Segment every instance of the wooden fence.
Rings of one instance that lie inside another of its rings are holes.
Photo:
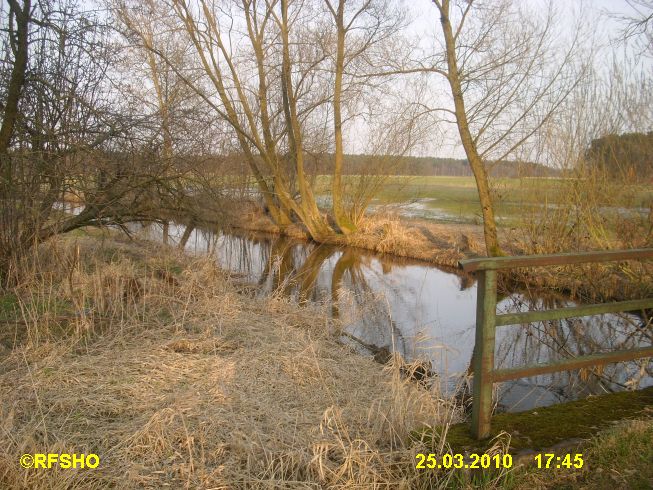
[[[477,440],[490,436],[493,383],[537,375],[624,361],[653,356],[653,346],[605,353],[601,353],[566,359],[548,363],[508,369],[494,369],[495,331],[497,326],[527,324],[533,322],[610,313],[636,311],[653,308],[653,298],[599,304],[585,305],[542,311],[532,311],[496,315],[497,295],[497,271],[527,267],[564,265],[631,260],[653,259],[653,248],[614,251],[485,258],[462,260],[459,265],[465,272],[475,272],[478,277],[475,343],[473,365],[474,374],[473,391],[472,434]]]

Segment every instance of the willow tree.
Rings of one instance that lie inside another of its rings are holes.
[[[350,108],[346,111],[347,102],[358,101],[362,91],[368,96],[381,98],[385,95],[377,90],[373,83],[380,83],[368,59],[383,55],[384,44],[401,32],[404,26],[404,16],[384,0],[322,0],[331,18],[331,27],[335,40],[329,50],[332,61],[332,68],[333,75],[332,90],[334,161],[332,184],[333,216],[340,230],[345,234],[355,231],[358,212],[354,205],[344,203],[343,197],[344,187],[342,178],[344,167],[344,148],[343,127],[346,119],[355,119],[355,111]],[[403,131],[395,136],[410,141],[409,135]]]
[[[184,67],[177,65],[156,46],[149,48],[173,67],[178,74],[212,107],[216,114],[233,128],[237,140],[272,218],[275,223],[283,227],[298,219],[314,239],[321,240],[333,233],[326,219],[319,211],[304,169],[304,155],[302,121],[312,111],[326,102],[325,96],[298,108],[297,95],[304,93],[311,79],[304,71],[312,66],[310,62],[299,67],[300,75],[294,78],[298,65],[291,53],[290,33],[295,19],[288,16],[287,1],[259,2],[255,0],[244,0],[238,3],[228,2],[222,5],[202,0],[192,3],[182,0],[170,0],[167,5],[176,16],[193,47],[205,76],[205,80],[193,81],[184,73]],[[300,198],[295,199],[291,178],[296,178]],[[212,90],[208,90],[205,81]]]
[[[229,125],[273,221],[282,228],[294,222],[302,224],[313,239],[323,241],[335,236],[352,232],[360,215],[360,203],[347,196],[342,180],[344,161],[344,123],[361,115],[354,106],[364,104],[367,89],[381,93],[367,77],[369,53],[399,30],[401,16],[393,16],[386,1],[340,0],[340,4],[279,0],[212,1],[208,0],[165,0],[156,7],[165,10],[177,20],[174,30],[183,32],[191,46],[196,61],[191,68],[175,62],[157,42],[163,36],[150,36],[141,23],[128,19],[138,15],[138,10],[123,9],[121,14],[146,49],[165,62],[211,107],[215,117]],[[322,155],[331,149],[335,154],[332,184],[334,226],[317,204],[306,155]],[[392,131],[387,131],[378,139],[392,142],[378,148],[390,148],[396,139],[412,142],[413,138],[393,138]],[[197,66],[203,74],[198,79],[191,76]],[[405,124],[389,124],[387,128],[405,128]]]
[[[447,80],[454,107],[446,110],[453,114],[462,145],[474,175],[481,205],[486,249],[489,256],[502,255],[497,232],[495,210],[488,174],[492,163],[504,160],[521,151],[523,158],[528,156],[527,149],[540,130],[583,79],[588,69],[587,59],[583,61],[580,40],[586,33],[578,23],[572,32],[561,30],[560,16],[549,3],[543,15],[526,9],[523,4],[509,0],[487,2],[476,0],[432,0],[438,11],[444,51],[433,56],[433,66],[425,69],[443,76]]]
[[[282,43],[282,59],[281,88],[282,102],[286,125],[285,130],[287,137],[289,158],[295,165],[298,185],[301,198],[301,205],[294,209],[313,237],[319,239],[328,235],[331,231],[330,227],[320,214],[310,185],[306,177],[304,166],[304,157],[303,134],[297,106],[297,96],[293,88],[292,67],[290,52],[288,5],[288,0],[281,0],[281,18],[272,13],[279,27]]]

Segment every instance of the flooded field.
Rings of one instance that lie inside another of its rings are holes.
[[[166,241],[172,245],[182,244],[188,253],[212,255],[221,268],[231,271],[245,283],[253,295],[281,294],[300,302],[315,302],[325,305],[329,314],[342,320],[346,326],[340,340],[365,355],[373,355],[382,363],[393,350],[410,360],[422,360],[429,364],[443,391],[450,395],[461,392],[462,381],[471,361],[475,329],[476,285],[473,277],[461,274],[454,270],[444,270],[423,262],[379,255],[365,250],[313,244],[272,235],[225,233],[217,229],[189,228],[171,222],[165,229],[161,224],[133,225],[132,230],[151,240]],[[502,369],[597,352],[651,345],[653,341],[650,330],[642,328],[642,320],[634,315],[604,315],[588,318],[541,322],[528,325],[498,327],[495,364]],[[498,403],[501,410],[518,411],[607,392],[653,386],[653,365],[645,359],[592,370],[562,372],[504,383],[499,386]],[[534,297],[521,293],[500,296],[498,313],[552,308],[571,304],[563,298]]]

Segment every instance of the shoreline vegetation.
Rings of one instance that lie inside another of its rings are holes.
[[[443,223],[420,218],[407,218],[394,213],[382,213],[366,216],[357,231],[347,236],[334,236],[320,241],[326,244],[359,248],[364,250],[427,262],[439,267],[459,270],[458,264],[460,260],[485,256],[482,226],[464,223]],[[645,262],[629,262],[547,268],[517,269],[505,272],[499,276],[499,287],[508,292],[514,288],[539,290],[564,295],[574,300],[589,302],[615,301],[653,296],[653,264]],[[281,228],[274,224],[263,214],[254,207],[247,212],[231,217],[228,221],[217,225],[231,230],[281,235],[308,242],[312,240],[297,224]],[[518,255],[556,253],[556,250],[544,250],[535,243],[528,243],[532,238],[524,228],[498,228],[501,246],[506,255]],[[617,239],[612,239],[610,248],[634,248],[647,246],[651,238],[628,247]],[[606,248],[582,246],[579,251],[602,250]],[[211,224],[211,217],[205,214],[204,221]],[[543,229],[537,234],[544,234],[547,230]]]
[[[643,184],[613,182],[601,172],[587,172],[575,177],[536,177],[500,178],[493,181],[498,221],[497,234],[500,247],[505,255],[521,255],[620,249],[645,248],[653,246],[653,191]],[[473,177],[389,175],[377,190],[377,204],[363,216],[354,231],[346,235],[338,234],[324,235],[317,243],[351,247],[423,261],[442,267],[457,269],[459,260],[486,256],[483,227],[480,223],[480,204]],[[551,268],[517,269],[501,274],[499,286],[505,290],[532,289],[558,294],[583,302],[599,302],[642,298],[653,296],[653,264],[635,261],[626,263],[613,263]],[[200,227],[207,226],[228,230],[282,235],[307,242],[314,241],[300,221],[279,226],[265,212],[261,202],[250,194],[252,182],[239,183],[223,181],[213,183],[215,193],[188,195],[184,197],[184,212],[160,211],[156,220],[169,220]],[[403,216],[398,206],[416,204],[435,214],[433,219],[417,216]],[[320,200],[329,199],[330,176],[321,175],[316,178],[315,193]],[[230,189],[240,198],[231,203],[217,197],[222,192],[230,196]],[[69,194],[65,199],[73,205],[84,205],[83,199]],[[354,185],[356,176],[347,175],[344,183]],[[328,209],[320,209],[324,219],[328,221]]]
[[[653,3],[629,0],[612,9],[566,2],[480,1],[319,0],[315,1],[103,0],[10,0],[0,10],[0,259],[0,489],[199,488],[429,489],[434,488],[653,488],[651,388],[634,395],[645,407],[611,432],[605,417],[578,435],[588,452],[586,468],[544,474],[525,468],[486,472],[416,469],[416,453],[449,454],[469,415],[470,370],[488,367],[479,342],[502,336],[474,330],[474,278],[449,274],[465,258],[653,248],[653,72],[646,69],[653,54]],[[497,308],[516,312],[653,297],[653,260],[525,268],[487,274],[479,292],[496,290]],[[504,337],[495,354],[508,366],[594,353],[602,360],[629,357],[600,350],[650,344],[653,309],[642,311],[643,300],[614,306],[641,309],[597,324],[535,322]],[[514,390],[512,408],[539,398],[536,404],[616,389],[628,390],[651,383],[650,358],[607,379],[603,371],[570,370],[552,389],[538,382]],[[94,455],[101,461],[96,469],[24,468],[47,454]],[[483,450],[498,456],[530,437],[509,424]],[[443,361],[431,370],[418,356],[435,349]],[[596,401],[601,410],[618,412],[617,397]],[[564,313],[610,310],[612,306],[567,309]],[[456,371],[461,385],[442,387]],[[534,315],[507,315],[498,320],[526,320]],[[364,355],[344,338],[359,338]],[[257,286],[246,282],[261,265]],[[378,252],[407,260],[379,260]],[[564,432],[554,421],[542,430]],[[403,267],[414,260],[434,267]]]
[[[385,367],[335,341],[340,325],[317,306],[299,307],[278,296],[257,299],[240,293],[232,278],[205,257],[191,257],[172,247],[130,240],[111,231],[61,237],[42,245],[25,260],[23,280],[2,299],[0,350],[0,442],[0,485],[4,488],[163,488],[365,488],[372,487],[417,488],[527,487],[534,481],[544,488],[569,480],[592,486],[597,473],[516,469],[492,475],[478,475],[458,470],[427,472],[415,469],[415,453],[432,451],[449,452],[446,436],[416,442],[411,436],[413,430],[426,427],[446,427],[465,419],[461,404],[406,378],[411,367],[395,356]],[[19,455],[39,452],[97,453],[101,461],[99,469],[81,471],[22,469],[18,464]],[[587,443],[597,455],[618,449],[621,439],[642,445],[653,429],[652,421],[644,417]],[[603,471],[623,483],[651,478],[646,460],[605,457],[601,461]],[[505,448],[499,444],[491,449],[498,454]]]

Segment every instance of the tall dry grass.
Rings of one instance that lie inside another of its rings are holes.
[[[337,343],[332,333],[337,327],[321,309],[299,308],[278,296],[260,300],[238,294],[226,275],[205,258],[189,258],[165,247],[137,245],[116,239],[68,238],[41,247],[28,261],[13,292],[17,303],[13,322],[2,324],[6,349],[0,360],[0,488],[17,488],[432,488],[449,484],[452,473],[415,470],[415,453],[446,445],[444,440],[413,441],[409,433],[418,427],[445,425],[461,417],[457,404],[405,378],[410,368],[397,356],[385,368]],[[96,470],[22,469],[17,462],[21,455],[44,452],[97,453],[102,461]]]
[[[542,194],[542,208],[535,208],[523,215],[523,226],[507,233],[505,241],[510,249],[519,253],[544,254],[619,249],[629,249],[653,247],[653,201],[650,197],[650,190],[645,187],[619,181],[600,169],[586,165],[574,170],[567,178],[561,180]],[[515,277],[536,287],[563,290],[583,299],[596,300],[631,298],[653,296],[653,265],[649,262],[632,261],[569,267],[547,268],[516,272]],[[538,193],[537,180],[526,184],[533,186],[532,193]]]
[[[474,256],[483,254],[484,249],[481,229],[471,225],[456,225],[430,222],[426,220],[408,220],[398,215],[389,213],[382,215],[370,215],[361,220],[358,231],[347,237],[346,244],[352,246],[403,257],[419,259],[434,263],[442,266],[457,267],[459,261],[470,255]]]

